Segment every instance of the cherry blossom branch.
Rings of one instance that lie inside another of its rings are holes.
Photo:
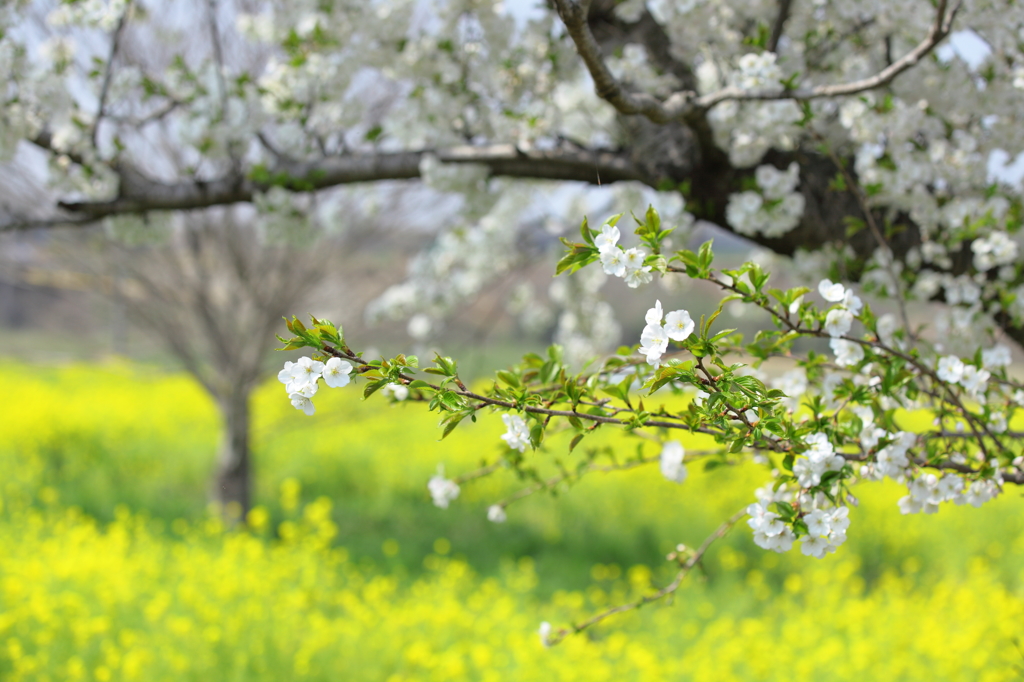
[[[984,440],[985,435],[1005,450],[1001,442],[977,416],[966,408],[954,390],[944,381],[939,378],[936,371],[920,362],[917,358],[890,347],[879,340],[871,341],[848,335],[833,337],[820,329],[807,329],[793,323],[788,316],[780,313],[771,306],[763,304],[755,299],[755,304],[765,310],[784,325],[788,330],[799,334],[824,338],[837,338],[855,343],[870,348],[876,348],[892,356],[900,358],[917,369],[919,373],[930,378],[934,386],[939,386],[946,397],[942,398],[933,393],[928,393],[936,398],[954,405],[962,415],[976,437],[976,441],[987,460],[989,456]],[[724,289],[745,296],[749,295],[736,287],[714,277],[708,277],[709,281]],[[685,270],[674,266],[669,266],[668,271],[685,274]],[[978,429],[984,432],[984,436]]]
[[[550,646],[558,644],[570,634],[577,634],[588,628],[593,626],[614,615],[638,609],[650,603],[658,601],[675,593],[695,566],[699,564],[710,547],[718,540],[727,535],[740,519],[747,515],[745,507],[725,521],[710,535],[703,542],[697,550],[692,553],[682,565],[672,582],[654,593],[643,597],[635,601],[610,608],[568,628],[561,628],[545,639],[545,645]]]
[[[523,405],[482,395],[470,390],[456,377],[454,380],[458,389],[443,389],[438,385],[425,382],[429,388],[435,391],[447,390],[457,395],[478,402],[471,408],[475,411],[487,406],[498,407],[551,417],[574,418],[599,424],[674,429],[715,436],[722,436],[723,432],[703,426],[693,427],[687,424],[655,419],[646,419],[639,426],[634,421],[570,410],[560,410],[532,405]],[[362,373],[375,369],[365,364],[362,358],[347,349],[339,349],[324,343],[321,351],[337,358],[360,363],[355,372]],[[788,448],[784,444],[770,440],[751,444],[751,448],[779,452],[787,452]],[[408,385],[417,378],[402,373],[401,380]]]
[[[614,76],[605,62],[598,43],[588,23],[589,0],[553,0],[557,11],[593,79],[597,95],[607,101],[621,113],[629,115],[640,114],[657,123],[676,121],[688,123],[701,119],[708,110],[725,101],[808,100],[852,95],[878,88],[888,84],[903,72],[911,68],[927,55],[950,33],[953,21],[960,7],[960,0],[947,13],[947,0],[939,0],[935,13],[935,19],[927,36],[915,48],[871,77],[845,83],[783,90],[779,92],[757,92],[729,86],[703,96],[692,90],[682,90],[673,93],[663,100],[646,93],[628,92]]]

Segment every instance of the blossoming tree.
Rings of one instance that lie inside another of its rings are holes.
[[[597,470],[658,462],[669,481],[686,480],[685,460],[765,463],[771,481],[701,546],[672,554],[680,574],[661,590],[569,628],[541,627],[546,644],[613,614],[672,593],[714,540],[746,516],[757,545],[821,558],[845,542],[853,486],[889,477],[908,486],[900,511],[933,513],[943,502],[981,504],[1024,479],[1024,461],[1011,422],[1024,400],[1024,386],[1008,373],[1012,344],[1024,342],[1024,273],[1019,262],[1020,188],[997,170],[1022,147],[1024,9],[1008,3],[928,1],[551,0],[531,9],[512,2],[208,2],[174,10],[141,2],[86,0],[64,3],[44,15],[27,1],[0,9],[0,60],[9,74],[0,150],[9,158],[30,145],[47,155],[51,187],[63,194],[47,216],[12,214],[7,227],[92,223],[105,218],[254,201],[267,212],[293,207],[296,198],[359,183],[415,179],[463,198],[429,253],[414,263],[408,282],[385,295],[377,307],[440,316],[515,262],[520,213],[543,188],[533,180],[634,188],[663,212],[636,206],[637,192],[620,194],[621,209],[641,213],[630,231],[618,215],[569,239],[555,271],[587,285],[565,298],[582,301],[608,276],[636,289],[666,276],[703,280],[732,302],[764,310],[773,323],[750,340],[716,325],[720,311],[697,321],[679,303],[651,300],[642,335],[578,373],[557,346],[498,373],[490,390],[469,389],[451,358],[363,358],[331,321],[290,319],[285,348],[310,348],[313,356],[286,365],[280,377],[294,406],[310,415],[318,388],[360,384],[364,394],[422,402],[440,414],[444,436],[464,421],[499,412],[507,430],[493,465],[452,480],[440,474],[428,483],[435,503],[445,508],[471,477],[525,467],[526,450],[547,451],[546,433],[571,431],[570,451],[599,427],[657,438],[660,454],[610,465],[589,460],[526,491],[543,489]],[[708,221],[788,258],[806,286],[776,288],[760,263],[718,270],[710,242],[695,251],[670,247],[668,223],[677,224],[676,245],[696,221]],[[905,303],[933,302],[941,340],[911,323]],[[684,409],[648,408],[657,390],[694,393]],[[914,432],[901,425],[903,409],[930,410],[934,427]],[[190,25],[206,46],[178,55],[172,38]],[[588,334],[585,314],[559,330],[567,350]],[[706,433],[719,447],[687,454],[679,433]],[[793,364],[781,378],[760,377],[755,368],[772,357]],[[161,153],[188,159],[189,173],[169,173]],[[499,523],[516,497],[492,505],[486,515]],[[803,339],[819,339],[831,352],[797,352]],[[33,11],[50,32],[41,39]]]

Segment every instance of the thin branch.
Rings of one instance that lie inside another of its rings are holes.
[[[876,221],[866,198],[862,192],[859,184],[849,171],[845,164],[838,156],[822,135],[812,128],[808,128],[812,135],[822,146],[833,163],[837,167],[844,178],[848,191],[854,196],[864,215],[868,226],[879,247],[888,252],[886,270],[894,286],[894,294],[903,324],[909,339],[913,342],[916,338],[911,325],[905,303],[902,284],[894,268],[895,254],[884,237]]]
[[[118,52],[122,36],[132,9],[132,0],[128,0],[112,36],[110,49],[106,65],[98,103],[97,112],[90,131],[90,139],[93,147],[97,147],[97,134],[101,120],[104,116],[110,85],[112,81],[114,62]]]
[[[682,565],[672,582],[656,592],[633,602],[620,605],[599,613],[580,623],[572,625],[570,629],[562,628],[546,639],[545,644],[551,646],[558,644],[569,634],[576,634],[614,615],[637,609],[648,604],[662,599],[675,593],[693,568],[698,565],[712,544],[726,535],[747,512],[745,508],[721,524]]]
[[[219,91],[220,109],[220,120],[223,121],[226,115],[227,109],[227,97],[228,95],[224,75],[225,65],[217,21],[217,0],[207,0],[207,6],[211,37],[211,41],[216,65],[216,74]]]
[[[167,104],[159,108],[144,116],[137,117],[127,116],[120,116],[107,114],[106,118],[114,122],[136,128],[141,128],[151,123],[159,121],[175,111],[179,107],[185,103],[175,99],[170,99]]]

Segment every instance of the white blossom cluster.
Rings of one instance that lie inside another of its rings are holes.
[[[809,488],[819,485],[824,474],[829,471],[840,471],[846,463],[843,457],[836,453],[832,444],[825,433],[814,433],[807,436],[804,441],[812,446],[795,460],[793,466],[793,472],[802,488]]]
[[[799,167],[795,162],[790,164],[786,171],[781,171],[770,165],[760,165],[755,172],[755,178],[760,191],[747,191],[731,194],[726,209],[726,221],[740,234],[751,236],[761,234],[767,237],[779,237],[790,231],[798,225],[805,206],[804,196],[795,190],[799,183]]]
[[[790,550],[795,539],[795,535],[791,527],[782,521],[777,513],[769,511],[765,502],[758,502],[747,507],[747,512],[751,518],[746,521],[753,531],[754,541],[759,547],[781,553]]]
[[[828,471],[839,471],[845,466],[845,459],[835,451],[826,434],[818,432],[804,438],[811,447],[795,460],[793,468],[800,490],[790,490],[785,487],[764,486],[756,491],[758,501],[746,508],[750,517],[748,524],[754,532],[754,541],[760,547],[778,552],[789,551],[797,538],[791,526],[784,522],[779,514],[768,510],[768,505],[774,502],[796,503],[803,512],[800,517],[807,529],[807,534],[801,538],[801,553],[820,559],[834,551],[846,541],[849,522],[847,506],[833,504],[822,493],[811,495],[806,489],[819,485],[823,474]]]
[[[662,321],[663,313],[661,304],[659,299],[655,306],[647,311],[645,318],[646,325],[641,334],[639,352],[645,356],[647,363],[656,368],[660,366],[662,356],[667,350],[669,340],[680,342],[689,337],[695,328],[695,324],[686,310],[676,310],[664,315],[664,322]]]
[[[943,381],[962,386],[970,397],[976,400],[983,399],[983,395],[987,387],[987,383],[991,375],[989,371],[973,365],[963,363],[957,356],[949,355],[938,359],[936,376]]]
[[[46,20],[49,25],[56,27],[63,27],[74,24],[100,28],[104,31],[110,31],[116,26],[128,4],[128,0],[85,0],[75,3],[63,3],[48,13]]]
[[[1005,232],[995,231],[984,237],[978,238],[972,242],[971,249],[974,255],[973,260],[976,269],[981,272],[985,272],[999,266],[1007,265],[1016,261],[1018,253],[1018,244]]]
[[[737,167],[746,168],[757,164],[771,148],[789,151],[796,147],[801,134],[798,123],[802,115],[799,108],[792,100],[778,100],[754,104],[731,101],[719,105],[710,112],[709,119],[713,126],[716,143],[728,150],[730,162]]]
[[[283,368],[278,374],[278,380],[283,383],[293,406],[311,417],[316,411],[311,400],[318,390],[318,380],[322,377],[327,387],[343,387],[349,384],[353,367],[351,363],[336,357],[330,358],[326,363],[313,360],[308,357],[302,357],[297,362],[286,361]]]
[[[834,283],[827,279],[819,281],[818,290],[820,294],[827,302],[835,304],[827,313],[823,329],[832,338],[833,350],[839,357],[841,353],[845,364],[854,364],[860,360],[852,361],[858,352],[845,345],[835,344],[839,337],[846,335],[851,329],[854,318],[859,315],[863,306],[863,302],[852,290],[845,287],[840,283]]]
[[[766,51],[761,53],[746,53],[737,62],[737,70],[733,76],[734,83],[739,89],[761,93],[781,92],[782,86],[780,82],[783,73],[776,62],[778,56],[773,52]]]
[[[848,507],[839,506],[830,510],[814,509],[802,518],[808,529],[808,534],[801,542],[801,552],[805,555],[821,559],[827,554],[833,552],[847,540],[846,532],[850,524]]]
[[[619,229],[612,225],[604,225],[600,234],[595,239],[595,244],[598,248],[600,253],[600,259],[604,272],[609,275],[624,278],[629,288],[635,288],[652,280],[651,267],[643,264],[648,254],[642,249],[635,247],[625,250],[618,246],[620,235]]]

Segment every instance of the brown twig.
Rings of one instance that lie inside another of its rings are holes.
[[[546,639],[545,644],[549,647],[557,644],[570,634],[576,634],[614,615],[636,609],[674,594],[679,588],[684,580],[694,567],[698,565],[712,544],[726,535],[740,519],[747,515],[745,508],[722,523],[683,564],[671,583],[652,594],[635,601],[610,608],[568,628],[562,628]]]

